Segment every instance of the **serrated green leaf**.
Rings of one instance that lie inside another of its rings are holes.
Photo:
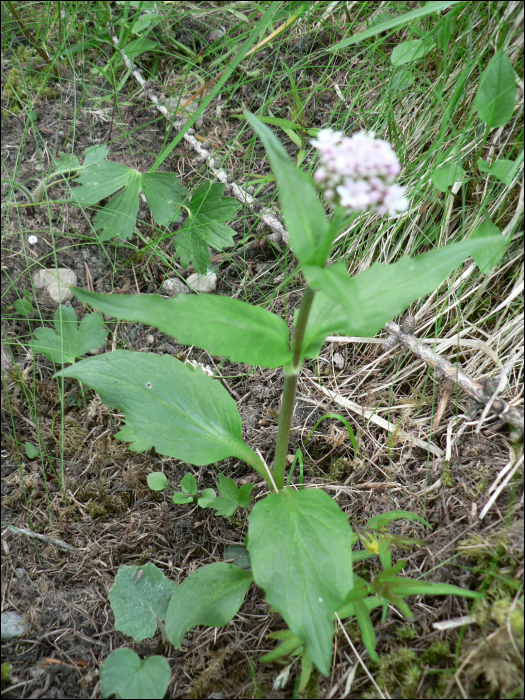
[[[82,166],[84,169],[98,164],[104,161],[107,156],[109,152],[109,147],[105,144],[100,144],[102,145],[92,146],[87,148],[84,152],[84,158]]]
[[[253,580],[252,574],[232,565],[220,562],[205,566],[191,573],[180,585],[172,596],[166,616],[166,629],[169,640],[176,647],[182,646],[184,636],[189,629],[198,625],[205,625],[209,627],[224,627],[236,615]]]
[[[487,216],[484,222],[473,231],[469,240],[489,238],[491,242],[484,247],[477,250],[472,253],[473,258],[482,273],[488,275],[496,266],[504,256],[507,243],[506,239],[501,233],[498,227],[493,224]]]
[[[321,289],[329,297],[343,308],[347,321],[345,332],[350,335],[362,337],[371,336],[378,332],[385,323],[402,312],[413,302],[438,288],[448,275],[453,270],[466,258],[486,246],[497,244],[498,240],[493,237],[482,241],[470,239],[428,252],[414,258],[402,257],[397,263],[386,265],[375,263],[366,271],[349,279],[345,263],[337,263],[325,269],[312,266],[304,266],[303,270],[310,284]],[[313,326],[310,330],[310,336],[318,337],[317,329]]]
[[[144,639],[153,637],[157,629],[157,619],[164,621],[172,595],[177,588],[177,584],[165,578],[164,574],[151,562],[143,566],[120,566],[114,583],[108,594],[112,610],[115,616],[115,629],[133,637],[138,643]],[[139,574],[139,569],[144,574]]]
[[[86,314],[80,324],[77,326],[77,317],[74,308],[61,305],[57,308],[54,319],[55,331],[49,328],[40,327],[35,330],[36,340],[31,341],[30,345],[34,353],[40,352],[51,361],[58,364],[73,363],[79,357],[104,343],[107,336],[107,331],[104,327],[102,314],[98,313]]]
[[[161,700],[165,695],[171,676],[171,670],[169,664],[165,658],[160,656],[152,656],[142,662],[137,654],[130,649],[122,648],[111,652],[106,659],[100,670],[100,682],[102,698],[108,698],[111,694],[124,700]]]
[[[132,426],[128,425],[124,425],[120,431],[114,435],[114,438],[124,442],[130,443],[127,448],[131,451],[139,453],[149,450],[153,447],[153,443],[149,437],[138,437]]]
[[[432,181],[437,189],[441,192],[447,192],[449,187],[462,180],[466,173],[466,171],[458,164],[451,162],[432,172],[431,177]]]
[[[393,50],[391,56],[391,61],[393,65],[398,66],[413,62],[423,57],[436,46],[433,41],[419,39],[417,40],[409,40],[396,45]]]
[[[235,403],[221,383],[170,356],[119,350],[112,353],[89,358],[55,375],[75,377],[98,392],[103,402],[122,411],[136,439],[148,439],[160,454],[174,457],[201,466],[235,455],[251,464],[257,461],[257,457],[241,439],[241,420]]]
[[[283,146],[270,129],[250,113],[245,112],[246,119],[262,141],[267,152],[271,167],[277,181],[280,201],[285,222],[289,235],[290,243],[297,258],[304,264],[313,260],[319,247],[323,241],[329,225],[321,202],[318,196],[312,180],[308,175],[297,168],[290,160]]]
[[[179,343],[204,348],[214,355],[227,357],[234,361],[274,368],[287,364],[292,356],[289,347],[289,330],[283,319],[266,310],[229,297],[210,295],[180,295],[170,299],[164,299],[158,295],[107,295],[73,288],[73,293],[82,301],[120,319],[139,322],[154,326],[164,333],[176,337]]]
[[[346,516],[325,492],[315,489],[296,490],[286,488],[278,494],[271,494],[255,504],[249,517],[248,545],[255,581],[265,592],[268,603],[279,611],[293,634],[301,639],[318,669],[326,676],[329,672],[332,654],[334,612],[342,605],[353,584],[351,542],[352,532]],[[278,523],[278,537],[268,537],[268,531]]]
[[[505,126],[512,117],[515,105],[516,89],[516,81],[513,67],[505,53],[500,49],[488,64],[482,74],[475,100],[479,118],[490,128]]]
[[[233,479],[225,477],[221,472],[219,478],[218,490],[222,495],[210,503],[210,507],[216,510],[217,514],[226,518],[232,516],[239,506],[247,508],[249,504],[251,491],[254,484],[246,484],[239,490]]]
[[[251,500],[251,493],[253,489],[254,485],[252,482],[247,484],[243,484],[240,488],[238,494],[239,506],[247,509]]]
[[[197,484],[194,476],[189,471],[182,479],[180,484],[181,490],[185,493],[192,495],[192,496],[197,494]]]
[[[222,197],[225,185],[207,182],[199,186],[191,198],[189,215],[183,224],[178,234],[176,242],[176,251],[179,256],[184,267],[187,267],[192,259],[195,270],[200,273],[205,273],[209,266],[210,260],[207,244],[219,251],[232,245],[235,231],[223,223],[233,218],[241,205],[232,197]]]
[[[14,303],[14,307],[16,311],[19,315],[26,316],[34,311],[32,304],[28,300],[24,299],[17,299]]]
[[[168,482],[168,480],[165,474],[161,472],[154,472],[147,475],[147,481],[148,485],[152,490],[157,491],[161,491],[165,489]]]
[[[139,204],[139,195],[142,190],[156,223],[160,226],[166,226],[177,218],[179,207],[185,196],[185,189],[173,173],[142,173],[123,165],[101,160],[102,153],[97,153],[95,157],[90,155],[91,164],[81,171],[78,181],[82,186],[73,190],[73,199],[83,206],[92,206],[124,187],[94,218],[94,230],[101,230],[101,240],[107,240],[117,237],[126,240],[133,236]]]
[[[63,174],[78,170],[81,168],[79,158],[72,154],[60,153],[60,157],[56,160],[53,175]]]

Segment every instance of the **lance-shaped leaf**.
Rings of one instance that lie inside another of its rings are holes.
[[[104,326],[102,314],[98,313],[86,314],[78,326],[75,308],[61,305],[57,309],[54,318],[55,331],[49,328],[41,327],[35,330],[36,340],[30,342],[30,346],[34,353],[41,353],[51,361],[58,364],[73,363],[79,357],[93,349],[102,345],[107,337],[107,331]]]
[[[294,165],[290,160],[283,146],[268,127],[258,120],[253,114],[245,112],[246,119],[260,138],[266,149],[272,170],[277,180],[280,201],[285,222],[290,238],[290,243],[297,258],[304,264],[311,262],[323,240],[328,228],[328,223],[322,204],[319,199],[311,178]]]
[[[329,297],[343,308],[347,319],[346,333],[358,337],[371,336],[378,332],[385,323],[400,313],[419,298],[435,290],[464,259],[482,249],[498,251],[501,246],[501,237],[493,237],[460,242],[421,255],[414,258],[404,257],[396,263],[388,265],[375,263],[366,271],[349,279],[345,263],[337,263],[325,269],[312,266],[304,266],[304,272],[310,284],[319,288]],[[310,328],[311,335],[316,336],[315,327]]]
[[[515,105],[516,91],[516,81],[513,67],[508,57],[503,51],[499,50],[490,61],[482,74],[475,100],[479,117],[490,129],[506,125],[512,117]]]
[[[332,652],[334,613],[343,603],[353,581],[352,571],[351,530],[347,517],[324,491],[313,489],[294,490],[286,488],[278,494],[271,494],[255,504],[249,517],[248,547],[255,581],[265,592],[268,603],[276,608],[283,617],[292,633],[301,639],[318,669],[325,675],[329,674]]]
[[[120,350],[111,353],[86,359],[55,375],[75,378],[97,391],[104,403],[123,412],[134,438],[150,448],[154,446],[159,453],[180,459],[195,465],[205,465],[232,456],[238,457],[251,464],[259,464],[259,459],[241,439],[241,421],[235,402],[221,384],[199,370],[184,364],[171,356]]]
[[[176,243],[176,253],[180,257],[182,266],[187,269],[192,259],[195,270],[200,273],[205,273],[211,263],[208,245],[219,251],[232,245],[235,231],[224,223],[233,219],[240,206],[234,197],[222,197],[225,185],[209,182],[205,182],[196,190],[191,199],[188,217],[184,222],[177,236]]]
[[[171,643],[176,647],[182,646],[185,633],[195,625],[205,625],[211,627],[222,627],[229,623],[238,611],[253,580],[252,574],[230,564],[220,562],[202,567],[188,576],[180,585],[171,598],[166,617],[166,632]]]
[[[180,295],[171,299],[165,299],[157,295],[108,295],[73,289],[74,293],[79,299],[116,318],[148,324],[175,338],[182,344],[204,348],[214,355],[227,357],[234,361],[274,368],[286,364],[291,358],[288,327],[282,318],[266,310],[229,297],[210,295]]]
[[[177,584],[167,579],[161,571],[151,562],[143,566],[121,566],[108,595],[115,618],[115,628],[139,642],[146,638],[152,638],[157,630],[157,619],[164,621],[172,595],[177,588]]]
[[[107,698],[111,695],[124,700],[162,699],[166,692],[171,676],[171,671],[168,661],[162,656],[152,656],[141,662],[140,657],[130,649],[122,648],[110,653],[100,670],[100,684],[102,697]]]
[[[92,165],[82,170],[77,180],[83,187],[74,189],[72,195],[74,200],[85,206],[91,206],[123,188],[95,217],[93,222],[95,230],[101,230],[100,239],[104,241],[117,237],[124,240],[130,239],[134,232],[139,203],[139,195],[142,190],[156,223],[160,226],[166,226],[178,217],[179,206],[184,199],[185,189],[173,173],[141,173],[124,165],[107,161],[95,161]]]

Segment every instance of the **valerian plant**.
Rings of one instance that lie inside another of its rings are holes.
[[[395,181],[401,165],[389,144],[364,132],[350,136],[323,129],[312,143],[319,149],[320,166],[312,179],[293,164],[272,131],[248,112],[246,118],[264,144],[278,185],[279,197],[291,245],[307,282],[290,341],[287,322],[272,312],[226,296],[196,295],[164,299],[157,295],[109,295],[73,290],[79,299],[116,318],[148,324],[184,343],[240,363],[284,369],[285,380],[273,466],[269,466],[242,440],[240,415],[233,399],[218,381],[170,356],[120,350],[83,360],[55,375],[76,378],[97,391],[104,402],[124,413],[126,423],[116,437],[128,443],[130,450],[141,452],[154,447],[159,453],[200,467],[233,456],[246,462],[264,478],[270,492],[255,502],[248,517],[248,535],[245,542],[250,567],[224,562],[214,563],[192,572],[179,586],[165,578],[152,563],[140,568],[122,566],[110,594],[116,628],[140,641],[155,634],[158,625],[170,644],[180,648],[187,630],[199,624],[222,628],[236,615],[252,582],[262,588],[269,604],[281,614],[288,627],[281,646],[265,660],[288,654],[300,655],[303,670],[299,684],[304,688],[313,665],[326,676],[331,668],[335,619],[356,618],[371,658],[377,658],[370,609],[394,605],[409,618],[412,614],[404,599],[415,594],[456,594],[475,598],[479,594],[447,584],[433,584],[400,577],[405,562],[392,563],[390,548],[394,541],[387,533],[388,522],[396,518],[422,519],[407,512],[389,513],[372,520],[361,536],[354,533],[344,512],[322,489],[287,486],[286,460],[298,378],[305,359],[316,357],[329,333],[368,337],[422,296],[434,291],[469,255],[499,253],[501,236],[463,241],[388,265],[375,263],[356,277],[349,277],[344,261],[325,267],[334,239],[351,218],[361,211],[375,211],[378,215],[405,211],[409,205],[407,194]],[[102,693],[135,698],[160,660],[142,662],[130,654],[124,659],[109,656],[101,671]],[[384,570],[369,583],[354,573],[353,561],[379,555]],[[188,477],[179,498],[189,502],[197,493],[197,485]],[[328,219],[317,193],[316,182],[335,211]],[[231,504],[249,505],[249,492],[243,502],[230,493]],[[163,694],[167,681],[162,687],[149,685],[149,692]],[[358,540],[365,544],[365,551],[351,552]],[[152,485],[163,488],[167,482],[153,478]]]

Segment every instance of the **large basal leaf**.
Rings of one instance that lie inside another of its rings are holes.
[[[345,597],[353,585],[351,541],[352,532],[346,516],[325,492],[313,489],[294,490],[287,488],[277,494],[272,494],[256,503],[249,517],[248,547],[255,581],[265,592],[268,603],[277,609],[293,633],[302,640],[318,669],[325,675],[329,674],[332,652],[334,611],[345,602]]]
[[[229,297],[209,295],[180,295],[171,299],[164,299],[158,295],[108,295],[73,289],[74,294],[81,300],[116,318],[148,324],[177,339],[179,343],[204,348],[214,355],[228,357],[233,361],[273,368],[286,364],[291,358],[288,327],[280,317],[266,310]]]
[[[510,121],[514,111],[516,92],[516,81],[513,67],[505,53],[500,49],[488,64],[482,74],[476,97],[476,104],[479,117],[489,128],[504,126]]]
[[[142,662],[137,654],[130,649],[122,648],[110,653],[100,670],[100,684],[102,697],[107,698],[111,695],[124,700],[161,700],[165,695],[171,676],[171,671],[168,661],[162,656],[152,656]]]
[[[113,585],[108,595],[115,618],[115,628],[139,642],[146,638],[152,638],[157,630],[157,619],[164,621],[172,595],[177,588],[177,584],[165,578],[164,574],[151,562],[143,566],[120,566]]]
[[[101,231],[100,237],[103,241],[118,237],[124,240],[129,239],[134,233],[139,204],[139,197],[142,190],[157,225],[166,226],[177,219],[179,207],[185,197],[185,189],[174,173],[142,173],[123,165],[106,161],[99,162],[100,158],[81,171],[78,181],[82,186],[73,190],[73,199],[83,206],[92,206],[122,188],[124,188],[98,212],[94,219],[94,228]]]
[[[205,625],[209,627],[223,627],[236,615],[253,580],[252,574],[233,565],[220,562],[202,567],[192,573],[182,582],[173,595],[168,608],[166,620],[166,632],[171,643],[176,647],[182,647],[184,636],[189,629],[198,625]]]
[[[303,263],[309,263],[314,257],[317,249],[323,240],[328,228],[328,224],[321,201],[310,177],[297,168],[290,160],[283,146],[268,127],[260,122],[253,114],[245,112],[246,119],[260,138],[266,149],[272,170],[277,180],[280,201],[285,222],[289,234],[290,244],[297,258]]]
[[[30,346],[34,353],[41,353],[50,360],[57,364],[73,363],[79,357],[103,344],[107,336],[107,331],[104,326],[102,314],[98,313],[86,314],[79,325],[77,322],[77,317],[74,308],[60,305],[55,313],[54,319],[55,331],[49,328],[41,327],[35,330],[36,340],[30,342]]]
[[[177,458],[199,466],[235,456],[251,463],[258,458],[241,439],[241,420],[235,403],[221,383],[170,356],[119,350],[111,353],[86,359],[55,375],[76,378],[99,393],[102,401],[112,408],[117,408],[124,413],[127,425],[135,439],[154,447],[161,454]]]
[[[176,245],[176,251],[180,258],[183,267],[187,269],[192,259],[195,270],[201,273],[205,273],[211,262],[208,249],[208,245],[219,251],[232,245],[235,231],[224,223],[233,219],[240,206],[234,197],[222,197],[225,185],[209,182],[205,182],[196,190],[191,199],[188,218],[184,222],[177,236]]]
[[[348,324],[345,331],[350,335],[362,337],[371,336],[378,332],[386,322],[402,312],[413,302],[436,289],[457,266],[467,257],[474,254],[483,248],[499,250],[501,245],[501,238],[493,236],[482,240],[470,240],[457,243],[423,254],[414,258],[404,257],[396,263],[389,265],[375,263],[366,271],[352,278],[349,277],[344,263],[337,263],[325,269],[309,266],[304,266],[304,272],[310,284],[319,288],[344,309]],[[309,332],[315,336],[317,331],[313,326]]]

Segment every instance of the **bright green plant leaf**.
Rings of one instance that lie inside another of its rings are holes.
[[[181,490],[185,493],[193,496],[197,494],[197,484],[194,476],[189,471],[182,479],[180,484]]]
[[[142,662],[137,654],[130,649],[122,648],[111,652],[106,659],[100,670],[100,681],[102,698],[108,698],[111,694],[124,700],[152,700],[164,698],[171,676],[171,671],[168,661],[162,656],[152,656]]]
[[[211,489],[204,489],[201,494],[198,500],[198,505],[202,508],[206,508],[217,498],[217,494],[214,490],[210,488]]]
[[[477,162],[480,172],[492,175],[505,184],[505,185],[510,186],[516,175],[523,160],[523,150],[516,161],[504,160],[496,160],[490,165],[480,158]]]
[[[308,263],[314,258],[317,250],[323,240],[328,228],[328,224],[322,203],[318,198],[316,190],[310,177],[297,168],[290,160],[283,146],[270,129],[250,113],[245,112],[246,119],[262,141],[267,152],[271,167],[277,181],[279,192],[279,197],[286,226],[294,253],[302,263]]]
[[[255,504],[249,517],[248,545],[255,581],[265,592],[268,603],[277,609],[294,635],[301,639],[318,669],[327,676],[331,665],[334,611],[343,603],[353,584],[351,542],[352,532],[346,516],[325,492],[315,489],[296,490],[286,488],[278,494],[271,494]],[[277,527],[278,536],[269,537],[268,532]]]
[[[217,514],[226,518],[232,516],[239,507],[247,508],[250,502],[252,488],[253,490],[254,483],[244,484],[239,490],[233,479],[225,477],[221,472],[219,478],[218,490],[222,495],[210,503],[210,507],[216,510]]]
[[[108,295],[89,292],[75,288],[73,292],[80,300],[120,319],[139,322],[156,327],[164,333],[176,337],[179,343],[204,348],[214,355],[228,357],[233,361],[273,368],[282,366],[291,360],[292,355],[289,349],[289,330],[283,319],[266,310],[229,297],[204,294],[198,295],[180,295],[170,299],[164,299],[158,295]]]
[[[176,492],[175,494],[174,492],[172,499],[174,504],[183,504],[192,503],[193,501],[193,497],[185,493],[180,492]]]
[[[32,304],[28,300],[24,299],[17,299],[14,303],[14,307],[17,313],[22,316],[26,316],[30,314],[34,311]]]
[[[487,246],[479,249],[472,253],[473,258],[482,273],[488,275],[502,259],[504,255],[507,242],[505,237],[501,233],[498,227],[493,224],[487,216],[482,224],[475,229],[471,234],[470,239],[490,239],[491,241]]]
[[[169,640],[176,647],[182,647],[184,636],[189,629],[198,625],[205,625],[211,627],[224,627],[238,612],[253,578],[252,574],[232,565],[220,562],[205,566],[191,573],[178,587],[171,599],[166,618],[166,629]]]
[[[435,13],[440,12],[444,9],[461,1],[462,0],[449,0],[447,1],[436,1],[428,2],[422,7],[391,19],[379,24],[370,27],[366,30],[357,34],[329,48],[328,51],[333,52],[362,41],[373,36],[375,36],[385,31],[409,24],[422,17]]]
[[[30,346],[34,353],[41,353],[47,358],[56,364],[74,363],[77,358],[104,343],[107,336],[107,331],[104,327],[103,318],[101,313],[86,314],[78,326],[75,308],[60,305],[55,313],[54,320],[55,331],[49,328],[42,327],[35,330],[36,340],[30,342]]]
[[[475,101],[479,117],[490,129],[506,125],[512,117],[515,105],[516,89],[516,81],[513,67],[504,51],[499,50],[487,65],[481,77]]]
[[[195,270],[200,273],[205,273],[211,264],[208,245],[219,251],[232,245],[235,231],[224,223],[233,219],[240,206],[234,197],[222,197],[225,185],[210,182],[206,182],[199,186],[191,198],[188,217],[184,222],[177,236],[176,243],[176,253],[180,257],[182,266],[187,269],[192,259]]]
[[[414,62],[425,56],[430,51],[435,47],[435,43],[427,40],[417,39],[419,40],[414,40],[406,41],[396,45],[393,50],[391,56],[391,61],[393,65],[398,66]]]
[[[370,529],[378,529],[386,527],[391,522],[396,520],[405,519],[411,521],[415,521],[419,522],[427,527],[431,528],[432,525],[416,514],[410,512],[408,511],[398,510],[384,513],[373,517],[368,520],[366,527]]]
[[[378,660],[378,656],[375,650],[376,641],[374,628],[370,616],[370,612],[362,600],[356,600],[354,603],[354,607],[355,615],[361,631],[363,641],[372,661],[377,662]]]
[[[170,600],[177,587],[176,583],[165,578],[164,574],[152,563],[148,563],[143,566],[120,566],[114,583],[108,594],[112,610],[115,616],[115,628],[120,631],[132,637],[138,642],[144,639],[153,637],[157,629],[157,619],[164,621]]]
[[[133,235],[139,204],[139,195],[142,190],[156,223],[160,226],[166,226],[177,219],[180,205],[184,199],[185,189],[173,173],[142,173],[123,165],[106,161],[100,162],[99,153],[95,162],[81,171],[78,181],[82,186],[73,190],[72,196],[77,203],[84,206],[92,206],[124,187],[95,217],[93,223],[95,230],[101,230],[100,239],[104,241],[117,237],[126,241]]]
[[[136,438],[148,439],[160,454],[177,458],[199,466],[235,456],[253,465],[259,463],[258,458],[241,439],[241,421],[235,402],[221,384],[202,372],[182,363],[170,355],[161,356],[153,353],[137,353],[120,350],[111,353],[89,358],[55,375],[75,377],[98,392],[104,403],[123,412]]]
[[[466,172],[460,165],[450,162],[432,172],[431,177],[432,181],[437,189],[442,192],[447,192],[448,188],[460,180],[465,176]]]
[[[471,239],[428,252],[414,258],[402,257],[397,263],[386,265],[375,263],[366,271],[349,279],[345,263],[337,263],[325,269],[309,266],[302,268],[310,284],[319,288],[344,309],[347,320],[346,331],[349,335],[361,337],[371,336],[378,332],[385,323],[402,312],[413,302],[438,288],[448,275],[453,270],[466,258],[487,245],[499,244],[499,240],[493,238],[480,241]],[[309,336],[318,337],[316,329],[311,327]]]
[[[104,161],[107,156],[109,152],[109,147],[105,144],[100,144],[102,145],[93,146],[86,148],[84,152],[84,159],[82,167],[87,168],[91,166],[96,165]]]
[[[168,480],[165,474],[161,472],[154,472],[147,475],[147,481],[148,485],[152,490],[157,491],[161,491],[165,489],[168,482]]]
[[[269,638],[282,640],[282,643],[270,652],[261,657],[260,661],[264,663],[271,663],[278,659],[290,654],[303,645],[303,643],[300,638],[295,635],[289,630],[282,630],[268,635]]]
[[[34,446],[31,442],[25,442],[24,446],[26,454],[29,459],[33,459],[39,456],[40,452],[38,448]]]

